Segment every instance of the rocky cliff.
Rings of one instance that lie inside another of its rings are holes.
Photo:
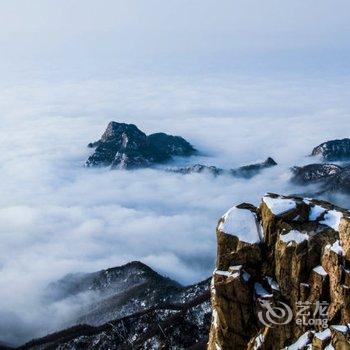
[[[212,276],[211,293],[213,315],[208,350],[246,349],[306,349],[350,349],[350,211],[332,205],[327,202],[268,194],[263,199],[258,209],[251,204],[242,204],[229,210],[220,220],[217,229],[217,239],[218,243],[216,268]]]

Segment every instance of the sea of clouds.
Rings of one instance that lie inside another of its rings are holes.
[[[240,77],[236,75],[196,75],[190,76],[140,74],[116,74],[110,78],[62,79],[49,82],[44,79],[0,83],[0,287],[0,340],[16,343],[45,334],[62,326],[73,310],[71,304],[46,305],[40,297],[47,284],[71,272],[90,272],[123,264],[133,260],[141,260],[159,272],[186,285],[208,277],[213,269],[216,251],[215,227],[220,216],[232,205],[247,201],[257,205],[264,192],[297,193],[304,191],[290,184],[290,167],[316,161],[308,156],[314,146],[328,139],[349,137],[350,87],[347,79],[339,77],[330,79]],[[202,152],[200,156],[187,159],[177,159],[172,165],[201,163],[229,168],[265,160],[270,155],[280,164],[249,180],[223,176],[215,178],[207,174],[180,175],[159,170],[115,171],[83,168],[84,162],[92,151],[85,146],[99,138],[110,120],[135,124],[146,133],[162,131],[183,136]],[[349,207],[350,203],[347,197],[335,197],[336,202]]]
[[[341,0],[335,2],[311,0],[278,2],[274,0],[204,0],[180,1],[146,0],[133,1],[113,0],[37,1],[2,0],[0,15],[0,122],[0,340],[16,344],[66,326],[82,300],[71,300],[49,305],[41,296],[47,284],[71,272],[89,272],[120,265],[133,260],[141,260],[159,272],[187,285],[210,276],[214,265],[216,249],[215,226],[220,216],[233,205],[246,200],[257,205],[264,192],[297,193],[305,190],[290,185],[290,167],[315,161],[307,156],[314,146],[328,139],[349,137],[349,2]],[[87,169],[82,166],[92,150],[85,147],[89,142],[98,140],[110,120],[133,123],[147,133],[162,131],[183,136],[202,152],[202,156],[176,160],[173,165],[200,163],[232,168],[273,157],[279,165],[250,180],[236,179],[225,176],[214,178],[207,174],[182,175],[151,169],[128,172],[105,169]],[[330,199],[346,207],[350,206],[348,197],[337,196]]]

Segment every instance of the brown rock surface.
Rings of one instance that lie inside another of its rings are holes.
[[[350,349],[350,212],[323,201],[267,194],[258,209],[246,203],[232,208],[220,219],[217,230],[218,251],[216,268],[213,274],[211,289],[213,316],[208,346],[208,350],[261,349],[325,349]]]

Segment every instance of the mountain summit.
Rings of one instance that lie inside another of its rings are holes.
[[[148,136],[139,129],[133,124],[120,123],[112,121],[108,125],[106,130],[99,141],[89,144],[88,147],[95,148],[95,152],[89,157],[85,165],[89,167],[102,166],[109,166],[112,168],[127,169],[147,167],[153,164],[168,162],[174,156],[189,156],[197,153],[192,145],[180,136],[174,136],[163,133],[155,133]]]

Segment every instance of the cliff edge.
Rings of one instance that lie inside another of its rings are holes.
[[[249,349],[350,349],[350,212],[324,201],[267,194],[263,198],[259,208],[245,203],[232,208],[220,219],[217,229],[217,240],[218,244],[216,268],[213,274],[211,286],[211,298],[213,310],[213,316],[208,346],[208,350]]]

